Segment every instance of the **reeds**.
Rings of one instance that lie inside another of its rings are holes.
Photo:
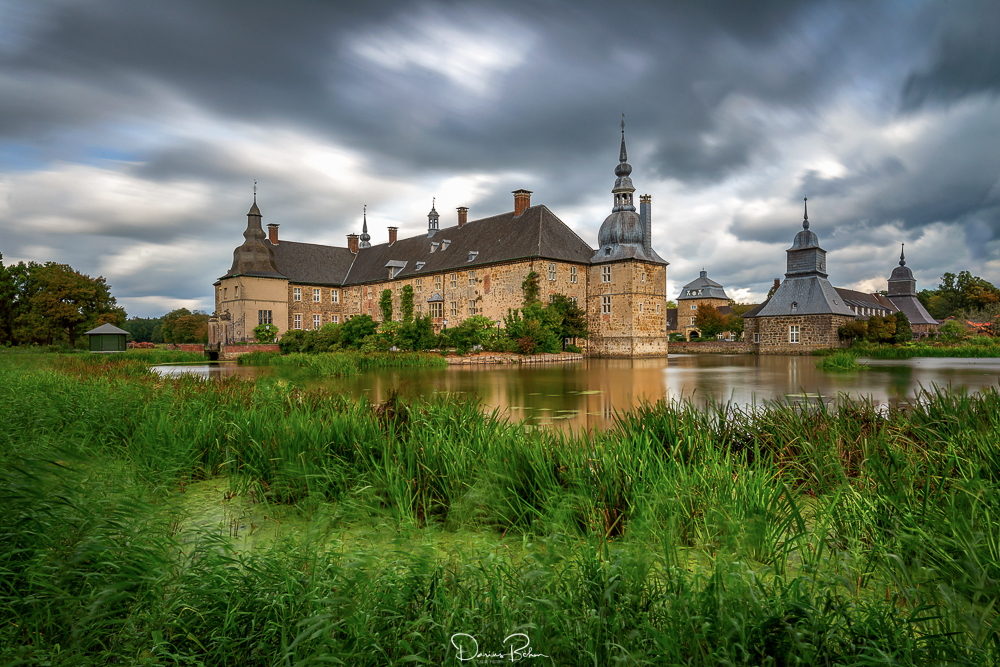
[[[1000,577],[1000,393],[926,392],[904,411],[844,400],[838,410],[717,405],[701,412],[688,404],[659,402],[620,415],[610,431],[570,435],[522,428],[467,402],[365,404],[327,391],[301,391],[287,384],[159,378],[123,359],[102,364],[68,362],[57,372],[0,366],[0,600],[0,660],[59,663],[148,661],[214,664],[316,664],[333,659],[356,665],[456,662],[455,634],[475,636],[481,650],[506,653],[508,635],[521,632],[555,664],[989,664],[999,659],[996,602]],[[236,552],[228,537],[178,534],[171,499],[183,482],[225,475],[234,493],[332,518],[325,532],[288,536],[270,548]],[[440,532],[480,535],[485,546],[441,551],[431,548]],[[398,535],[366,549],[338,531],[383,526]]]

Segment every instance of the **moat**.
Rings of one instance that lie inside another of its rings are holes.
[[[507,412],[511,419],[531,424],[579,428],[605,428],[611,424],[615,410],[623,410],[643,400],[684,399],[703,406],[712,401],[731,401],[745,405],[775,400],[798,402],[835,399],[839,394],[869,398],[881,404],[895,405],[908,400],[923,387],[965,387],[969,392],[1000,383],[1000,359],[948,358],[917,358],[906,360],[863,360],[868,369],[852,372],[827,372],[816,368],[817,357],[691,354],[640,360],[590,359],[575,363],[525,366],[455,366],[439,369],[397,369],[366,373],[353,377],[322,380],[288,377],[304,386],[331,386],[379,402],[394,388],[404,397],[462,396],[481,400],[485,406]],[[209,378],[235,374],[253,376],[270,370],[229,364],[159,367],[164,374],[195,373]]]

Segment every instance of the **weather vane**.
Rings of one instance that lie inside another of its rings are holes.
[[[257,181],[255,178],[253,187],[254,201],[256,197],[257,185]]]

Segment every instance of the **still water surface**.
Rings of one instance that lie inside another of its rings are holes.
[[[881,404],[895,405],[909,399],[922,387],[964,387],[971,392],[1000,383],[1000,359],[920,358],[905,360],[862,360],[869,368],[851,372],[826,372],[816,368],[817,357],[697,354],[654,359],[628,360],[591,359],[565,364],[518,366],[452,366],[440,369],[397,369],[368,372],[354,377],[320,380],[291,378],[299,385],[332,387],[379,402],[392,390],[398,390],[401,396],[431,398],[444,394],[475,398],[489,408],[499,408],[513,420],[538,425],[602,429],[611,425],[614,413],[644,401],[686,399],[702,406],[711,401],[730,401],[745,405],[770,401],[830,400],[842,394],[869,398]],[[164,374],[193,373],[209,378],[235,375],[254,376],[271,371],[227,363],[195,366],[162,366],[155,369]]]

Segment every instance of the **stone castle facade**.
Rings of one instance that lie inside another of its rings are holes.
[[[265,234],[256,198],[248,214],[243,244],[235,249],[231,269],[215,283],[215,313],[208,323],[210,346],[253,339],[252,329],[265,322],[278,326],[279,336],[289,329],[309,330],[364,314],[378,321],[383,316],[379,304],[384,289],[392,291],[394,319],[400,319],[403,286],[413,287],[416,316],[430,315],[436,331],[456,326],[472,315],[483,315],[501,325],[508,310],[523,306],[522,281],[533,271],[538,274],[542,301],[563,293],[587,313],[590,335],[585,351],[592,356],[623,357],[661,356],[667,354],[666,262],[651,248],[651,197],[643,194],[638,213],[633,202],[632,167],[628,164],[623,125],[619,163],[615,170],[612,211],[600,228],[596,251],[544,205],[531,205],[529,190],[514,190],[514,211],[469,221],[467,207],[458,207],[456,224],[442,229],[436,206],[428,214],[427,234],[399,240],[396,227],[388,227],[388,242],[372,246],[365,215],[361,235],[349,234],[346,248],[279,240],[278,225],[269,224]]]

